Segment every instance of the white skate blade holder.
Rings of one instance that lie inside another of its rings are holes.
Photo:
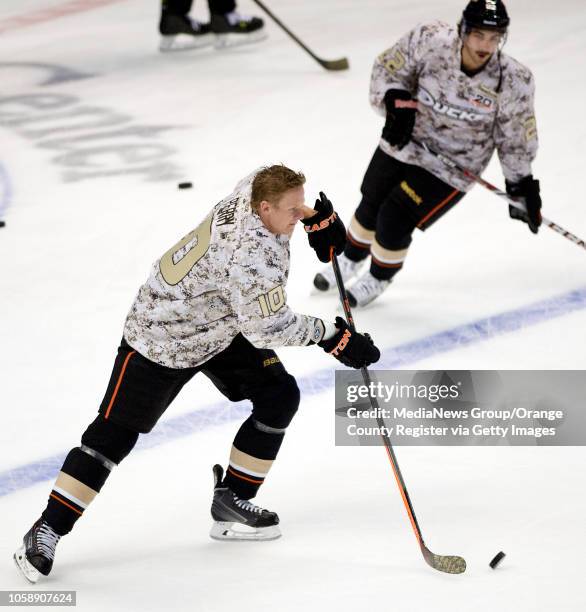
[[[216,38],[214,45],[216,49],[226,49],[259,42],[269,37],[266,31],[265,33],[264,28],[247,34],[230,32],[214,34]]]
[[[42,575],[26,558],[26,550],[24,544],[14,554],[13,558],[17,567],[25,578],[34,585]]]
[[[212,32],[195,36],[185,34],[167,35],[162,36],[160,41],[159,50],[164,53],[169,52],[171,53],[203,48],[214,44],[214,38]]]
[[[280,538],[282,534],[278,526],[276,525],[266,527],[254,528],[236,522],[224,521],[215,521],[210,531],[210,537],[215,540],[224,541],[268,541]]]

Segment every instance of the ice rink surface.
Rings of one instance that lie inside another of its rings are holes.
[[[436,553],[464,555],[469,570],[457,577],[430,570],[422,561],[383,449],[334,447],[333,374],[337,363],[317,348],[284,349],[279,354],[302,385],[302,404],[257,502],[280,513],[284,538],[273,543],[219,543],[209,540],[212,463],[226,461],[232,439],[248,407],[229,407],[205,379],[197,379],[188,385],[155,429],[119,467],[72,534],[60,542],[50,578],[31,588],[17,573],[10,557],[43,507],[63,454],[76,445],[103,395],[126,313],[152,262],[192,228],[240,179],[258,165],[281,161],[307,174],[307,202],[324,189],[347,222],[359,199],[359,183],[380,135],[381,120],[368,105],[368,81],[373,58],[416,23],[434,18],[456,22],[465,3],[459,0],[324,0],[320,2],[270,1],[271,8],[324,58],[350,57],[350,71],[327,74],[269,21],[267,42],[236,50],[158,54],[157,1],[3,0],[0,10],[0,213],[8,225],[0,231],[1,310],[0,315],[0,589],[75,589],[80,610],[297,610],[576,611],[586,609],[583,569],[586,461],[583,447],[400,448],[396,451],[428,546]],[[356,315],[358,327],[371,332],[383,352],[382,366],[411,369],[586,369],[586,253],[544,227],[536,238],[520,223],[509,221],[505,204],[477,186],[438,226],[416,235],[404,270],[381,300]],[[585,126],[581,116],[586,30],[584,0],[509,0],[512,23],[506,51],[533,69],[537,84],[536,110],[541,144],[533,174],[541,180],[545,214],[581,237],[586,235],[583,192]],[[336,295],[315,295],[310,282],[319,265],[300,230],[293,237],[289,303],[299,311],[332,319],[338,312]],[[502,186],[499,164],[494,159],[485,177]],[[497,572],[487,564],[500,549],[508,555]],[[197,0],[194,15],[207,19],[207,5]],[[258,15],[256,4],[242,0],[240,10]],[[194,181],[193,190],[177,191],[180,180]]]

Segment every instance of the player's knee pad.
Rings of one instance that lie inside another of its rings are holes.
[[[365,204],[374,204],[378,208],[401,178],[407,166],[384,152],[379,148],[377,148],[372,158],[366,171],[360,188]]]
[[[255,427],[262,431],[264,426],[267,432],[283,433],[292,420],[299,406],[300,400],[300,392],[295,378],[286,372],[253,398],[253,408],[252,417]]]
[[[398,250],[408,248],[412,240],[412,234],[415,229],[417,222],[415,218],[411,216],[406,208],[396,197],[396,190],[392,195],[386,200],[380,212],[377,222],[376,239],[378,243],[386,249]]]
[[[128,455],[135,445],[138,439],[139,434],[104,418],[101,414],[91,423],[82,436],[81,443],[81,448],[89,454],[96,453],[98,454],[97,458],[101,460],[105,459],[114,463],[118,464]]]
[[[412,241],[412,233],[406,233],[401,228],[393,227],[389,227],[377,232],[374,243],[387,250],[396,251],[404,250],[408,249]]]
[[[382,201],[382,200],[369,195],[363,195],[363,196],[354,214],[354,216],[360,227],[364,229],[364,231],[373,231],[376,226],[378,214]]]

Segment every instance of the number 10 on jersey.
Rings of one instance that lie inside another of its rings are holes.
[[[279,311],[285,304],[285,297],[283,287],[279,285],[266,293],[258,297],[258,299],[263,317],[267,317]]]

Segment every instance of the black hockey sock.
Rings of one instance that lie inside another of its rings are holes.
[[[224,482],[241,499],[251,499],[256,495],[280,449],[287,428],[297,411],[300,400],[300,393],[294,377],[284,371],[270,384],[261,386],[252,393],[253,410],[251,415],[241,426],[234,440]]]
[[[359,246],[353,243],[348,240],[345,247],[344,251],[344,255],[349,259],[356,262],[361,261],[368,257],[370,253],[370,249],[369,245],[365,246]]]
[[[136,443],[139,434],[98,415],[82,435],[81,446],[71,450],[66,458],[49,497],[47,506],[42,516],[59,535],[64,535],[70,532],[76,522],[82,515],[85,509],[101,489],[112,469],[128,455]]]
[[[390,280],[399,272],[402,267],[402,263],[400,266],[391,268],[382,266],[377,263],[374,258],[371,258],[370,272],[373,277],[379,280]]]
[[[270,469],[284,438],[285,430],[268,427],[256,421],[253,417],[249,417],[240,428],[236,436],[231,450],[229,463],[223,483],[242,499],[251,499],[256,495]]]
[[[410,235],[397,242],[398,246],[394,248],[386,248],[381,245],[375,237],[371,247],[371,260],[370,273],[376,278],[380,280],[390,280],[401,270],[408,251],[408,247],[411,241]]]
[[[47,506],[42,515],[43,519],[61,536],[69,533],[78,519],[82,516],[85,509],[101,489],[112,468],[105,465],[103,459],[97,458],[86,452],[83,447],[71,449],[67,456],[50,494]]]

